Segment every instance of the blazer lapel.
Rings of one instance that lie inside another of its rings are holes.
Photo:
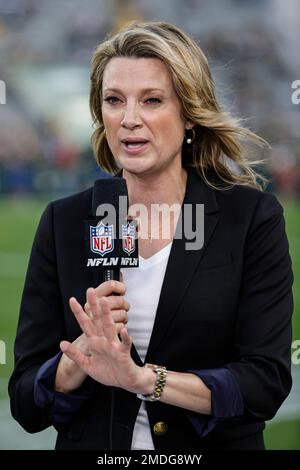
[[[183,204],[192,204],[195,210],[195,204],[204,204],[204,243],[202,248],[198,250],[186,250],[186,242],[190,242],[185,238],[184,229],[181,239],[174,238],[164,279],[152,333],[146,357],[144,362],[151,362],[151,358],[166,334],[170,323],[175,315],[182,301],[196,269],[213,233],[219,217],[218,210],[218,205],[214,190],[205,185],[197,174],[195,170],[189,168],[186,192]]]

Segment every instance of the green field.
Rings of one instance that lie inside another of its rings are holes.
[[[0,200],[0,302],[1,307],[0,320],[0,339],[6,343],[6,365],[0,365],[0,398],[7,399],[7,379],[11,373],[13,362],[13,343],[17,322],[19,304],[22,291],[28,258],[32,241],[40,215],[46,204],[39,201],[14,199],[16,200]],[[300,285],[300,203],[283,201],[285,209],[287,229],[290,245],[295,279],[294,286],[295,309],[294,318],[294,339],[300,339],[300,289],[295,287]],[[293,421],[277,421],[268,425],[265,437],[268,449],[300,449],[300,416],[295,416]]]

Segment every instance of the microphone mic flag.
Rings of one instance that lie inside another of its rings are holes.
[[[103,267],[103,281],[114,279],[119,281],[120,277],[120,268],[133,267],[138,267],[139,263],[138,254],[137,225],[136,220],[128,220],[128,195],[126,182],[124,178],[118,177],[104,178],[96,180],[93,188],[92,209],[93,219],[86,222],[88,226],[87,233],[89,241],[87,245],[88,256],[87,257],[87,267],[92,268]]]

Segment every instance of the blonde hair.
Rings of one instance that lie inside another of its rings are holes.
[[[248,129],[240,125],[240,121],[221,109],[215,95],[213,82],[207,59],[203,52],[194,40],[177,27],[168,23],[167,22],[135,22],[128,25],[117,33],[103,42],[96,48],[92,61],[90,101],[90,108],[95,128],[91,140],[96,160],[101,168],[113,174],[120,170],[107,143],[102,116],[102,84],[105,67],[112,58],[116,57],[157,58],[163,61],[170,73],[176,91],[182,105],[183,118],[194,123],[195,138],[190,146],[183,142],[182,162],[183,166],[194,166],[207,184],[219,190],[215,176],[223,188],[225,183],[227,188],[237,184],[251,186],[261,189],[260,180],[265,180],[252,167],[262,161],[250,161],[246,154],[245,142],[253,142],[261,146],[268,145],[265,141]]]

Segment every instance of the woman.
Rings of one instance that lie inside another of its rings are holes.
[[[260,191],[258,176],[247,161],[241,141],[247,139],[260,144],[264,142],[221,110],[216,100],[207,60],[195,42],[176,26],[161,22],[134,23],[97,47],[92,64],[90,105],[96,128],[92,140],[98,165],[114,174],[119,171],[127,181],[130,211],[137,202],[147,208],[140,217],[140,268],[123,271],[123,282],[95,282],[84,262],[84,222],[90,212],[92,189],[50,204],[42,217],[34,243],[24,290],[15,348],[16,364],[9,386],[13,416],[31,433],[53,424],[58,431],[57,449],[154,449],[161,451],[179,449],[263,449],[264,420],[272,419],[291,388],[290,353],[292,301],[292,274],[281,206],[273,196]],[[187,236],[174,237],[179,212],[169,213],[170,233],[164,237],[162,222],[151,223],[151,210],[156,203],[179,207],[204,205],[204,243],[200,249],[187,249]]]

